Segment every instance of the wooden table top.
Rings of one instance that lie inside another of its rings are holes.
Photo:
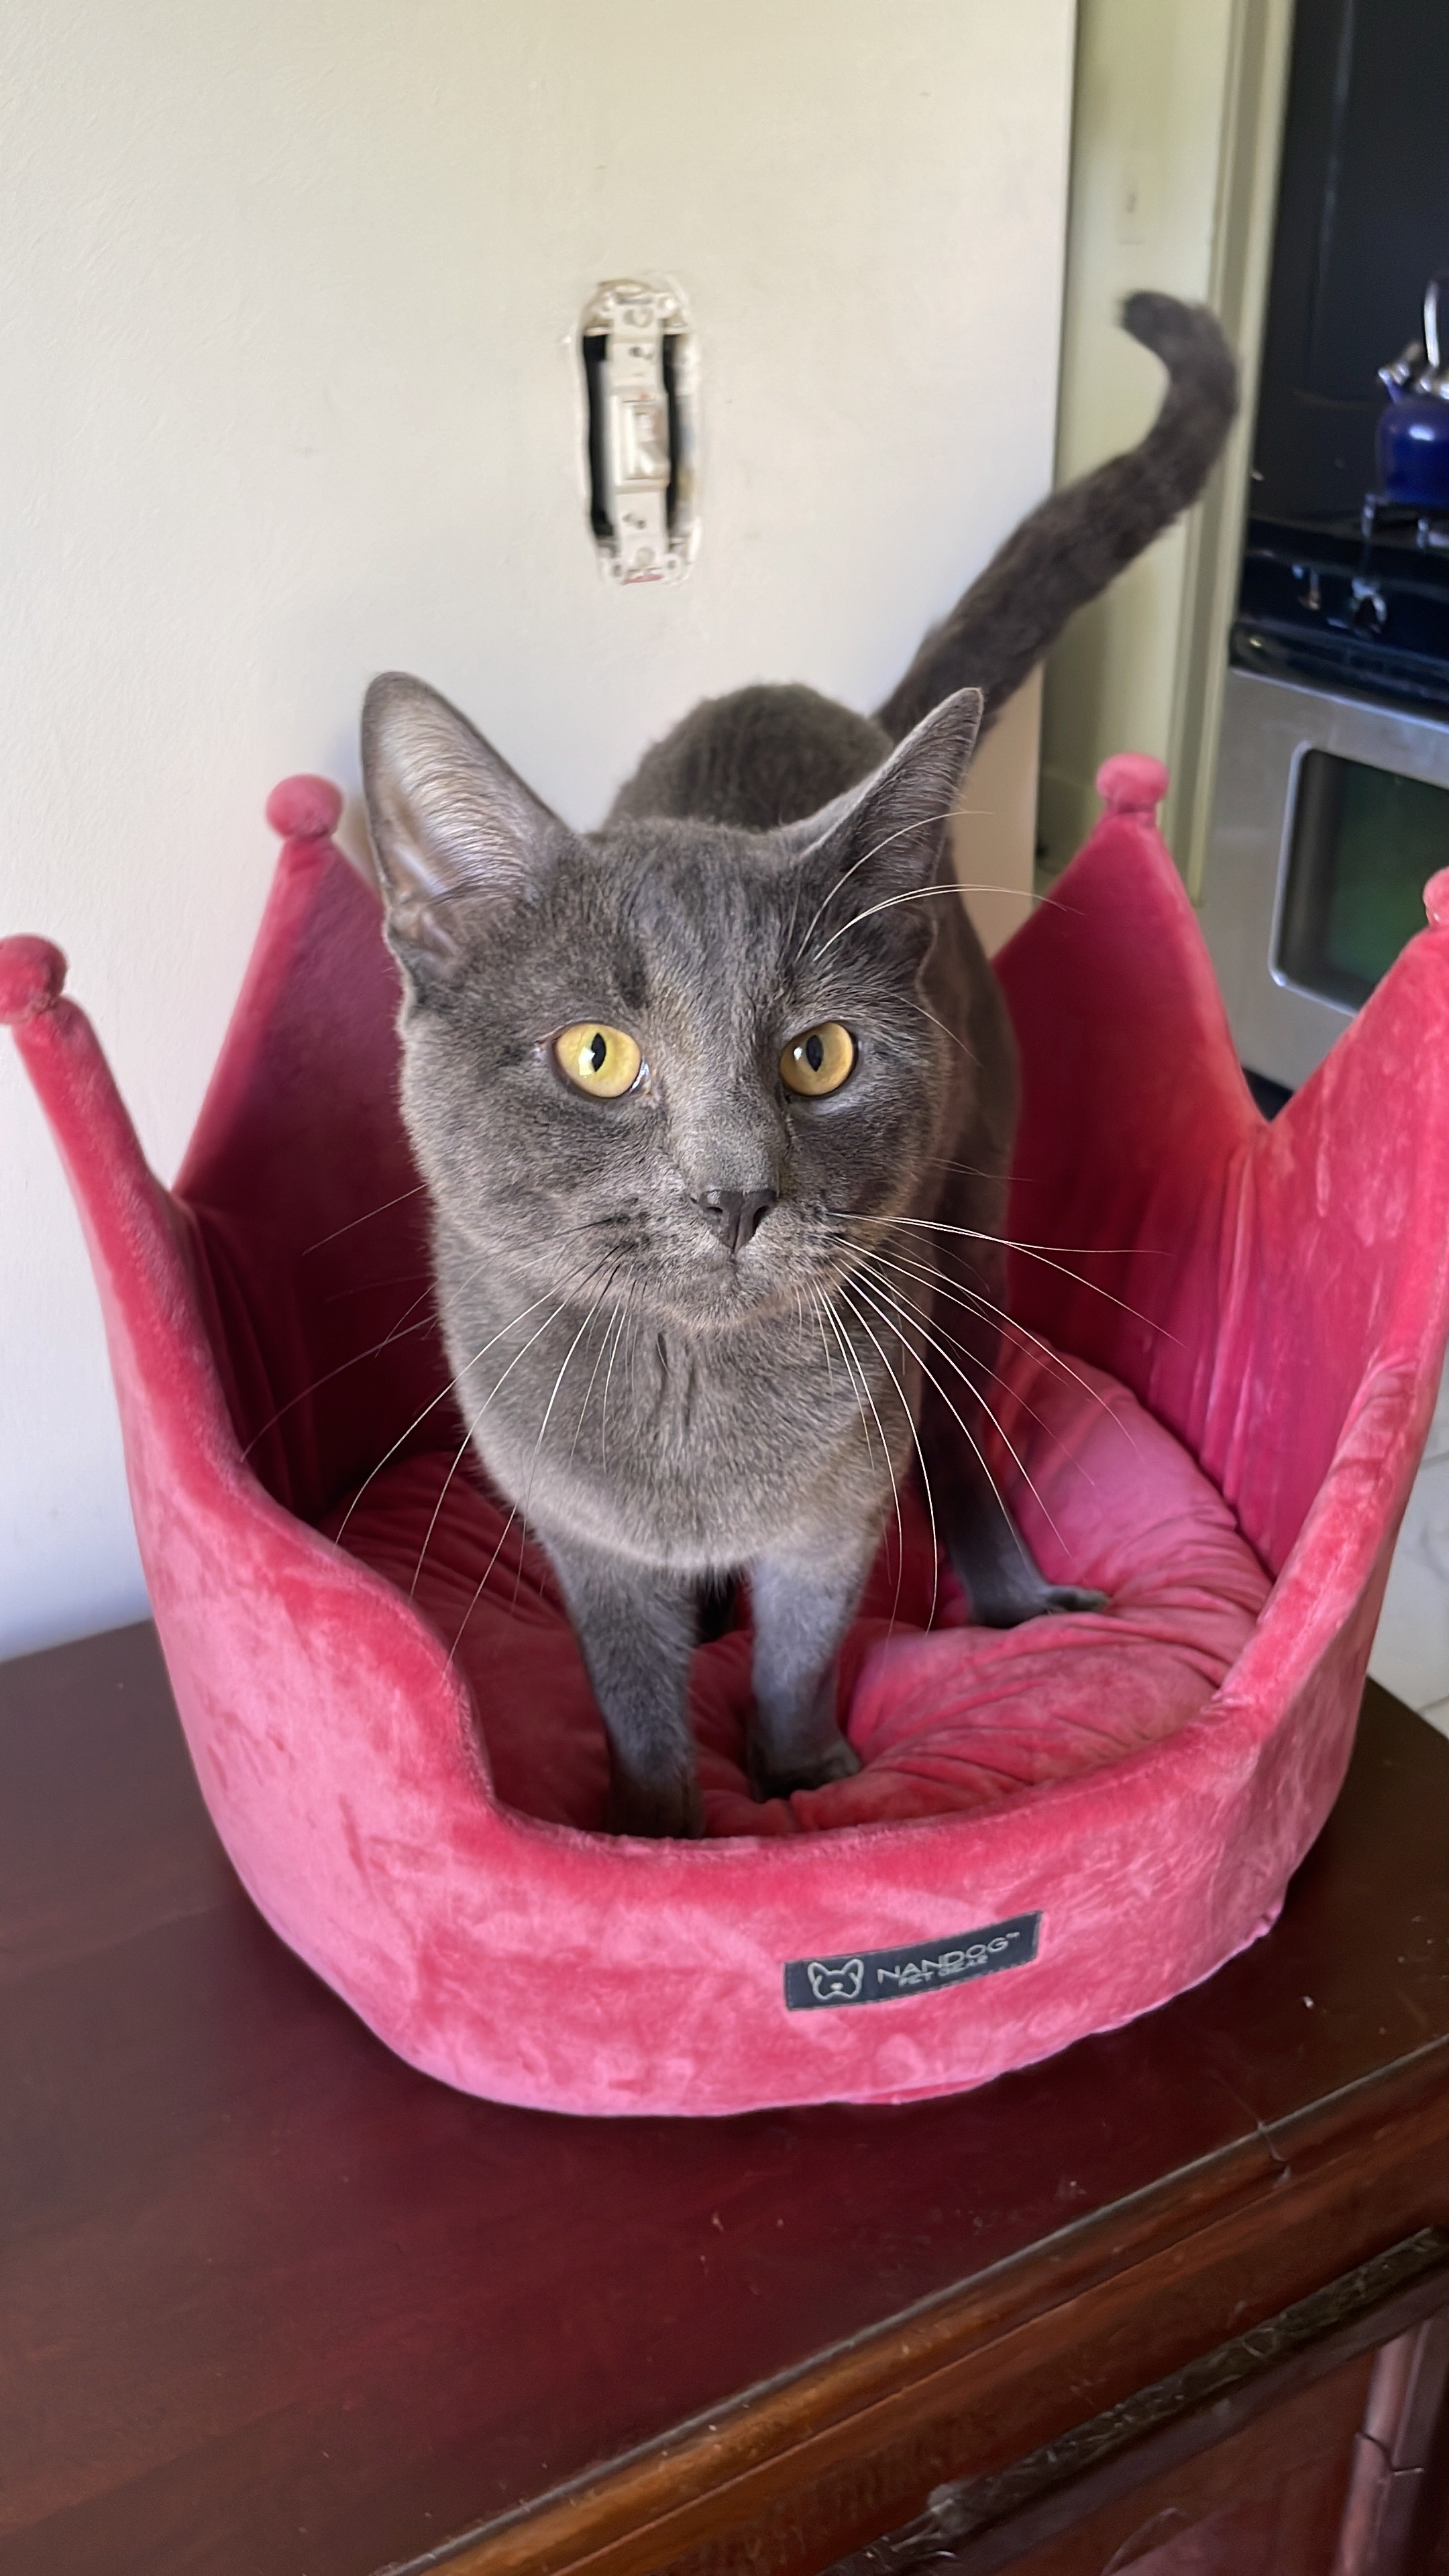
[[[1429,2220],[1449,2221],[1449,1743],[1370,1685],[1351,1779],[1274,1932],[1204,1986],[1143,2021],[964,2098],[897,2108],[831,2108],[703,2122],[574,2120],[471,2101],[399,2064],[265,1927],[232,1877],[196,1793],[152,1630],[142,1625],[0,1667],[0,2576],[344,2576],[422,2562],[471,2529],[459,2570],[568,2565],[667,2491],[672,2458],[692,2490],[759,2467],[787,2424],[865,2423],[916,2353],[921,2374],[967,2366],[979,2346],[1138,2277],[1151,2288],[1153,2355],[1166,2368]],[[1051,2417],[1073,2424],[1148,2375],[1100,2322],[1043,2399],[1000,2400],[977,2451],[1010,2457]],[[1171,2281],[1213,2282],[1174,2307]],[[627,2563],[663,2565],[659,2539]]]

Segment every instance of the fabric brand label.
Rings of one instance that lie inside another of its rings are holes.
[[[882,2002],[958,1984],[1028,1963],[1036,1957],[1041,1914],[1036,1911],[942,1940],[822,1958],[788,1961],[783,1969],[786,2008],[797,2011]]]

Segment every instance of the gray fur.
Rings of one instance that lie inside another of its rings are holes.
[[[864,778],[889,756],[893,741],[881,725],[800,684],[750,686],[698,706],[662,742],[649,749],[611,808],[610,823],[640,817],[724,821],[762,833],[817,813],[847,786]]]
[[[988,724],[1028,675],[1073,613],[1095,597],[1196,499],[1223,445],[1238,405],[1236,364],[1216,318],[1206,309],[1146,290],[1127,298],[1120,317],[1127,332],[1160,358],[1168,371],[1168,389],[1154,424],[1138,446],[1049,496],[1012,534],[944,622],[924,640],[906,673],[876,715],[891,740],[901,739],[932,704],[967,682],[983,690]]]
[[[1015,1109],[1014,1053],[1001,994],[954,889],[946,824],[982,717],[979,691],[952,688],[893,752],[886,730],[803,689],[747,690],[698,710],[647,757],[601,832],[576,836],[547,811],[461,716],[420,682],[395,674],[373,682],[364,714],[364,775],[392,947],[405,973],[403,1113],[433,1202],[439,1304],[469,1433],[491,1477],[550,1551],[609,1734],[617,1827],[654,1834],[700,1830],[684,1696],[702,1589],[749,1572],[755,1632],[751,1772],[763,1792],[845,1775],[856,1763],[834,1720],[835,1657],[902,1479],[921,1461],[942,1539],[968,1584],[976,1617],[1001,1624],[1099,1597],[1044,1583],[986,1482],[971,1443],[997,1351],[1005,1193]],[[557,1032],[589,1017],[628,1031],[645,1059],[636,1089],[610,1102],[573,1091],[552,1056]],[[786,1041],[829,1019],[852,1030],[859,1060],[838,1093],[803,1101],[777,1070]],[[1058,596],[1058,557],[1093,553],[1059,513],[1043,581]],[[1009,639],[971,644],[994,687],[1020,654]],[[1016,603],[1040,653],[1051,634]],[[1161,525],[1161,491],[1138,520]]]

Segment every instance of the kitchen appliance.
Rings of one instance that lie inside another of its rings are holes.
[[[1313,1071],[1423,918],[1422,885],[1449,861],[1449,278],[1449,146],[1441,105],[1449,69],[1449,11],[1437,0],[1298,0],[1253,460],[1252,499],[1222,713],[1214,816],[1204,871],[1202,918],[1242,1062],[1270,1095],[1295,1088]],[[1381,361],[1420,319],[1422,332],[1390,366]]]
[[[1273,1086],[1291,1092],[1315,1069],[1410,935],[1425,926],[1421,887],[1449,858],[1449,722],[1239,665],[1227,677],[1215,813],[1202,919],[1242,1063]]]
[[[1449,325],[1449,278],[1431,280],[1425,294],[1423,340],[1411,342],[1396,360],[1378,370],[1379,379],[1390,399],[1376,426],[1376,450],[1380,490],[1390,503],[1437,510],[1449,504],[1449,369],[1441,351],[1440,311]]]
[[[1421,896],[1428,877],[1449,863],[1449,513],[1368,496],[1358,519],[1251,520],[1224,700],[1216,797],[1201,915],[1241,1058],[1251,1072],[1288,1091],[1306,1079],[1424,917]]]

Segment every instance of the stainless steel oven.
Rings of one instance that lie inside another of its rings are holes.
[[[1449,8],[1434,0],[1296,0],[1240,592],[1230,645],[1214,824],[1204,875],[1204,924],[1244,1064],[1290,1090],[1313,1071],[1409,936],[1423,926],[1422,884],[1449,861],[1449,496],[1435,475],[1400,472],[1394,429],[1411,426],[1399,403],[1382,439],[1383,392],[1414,388],[1411,419],[1425,459],[1445,447],[1449,370],[1404,347],[1426,314],[1429,340],[1439,344],[1437,275],[1446,264],[1445,99],[1449,70]]]
[[[1429,876],[1449,865],[1449,721],[1232,667],[1227,676],[1213,830],[1205,875],[1202,919],[1240,1056],[1248,1068],[1291,1091],[1314,1070],[1407,940],[1424,922],[1422,889]]]

